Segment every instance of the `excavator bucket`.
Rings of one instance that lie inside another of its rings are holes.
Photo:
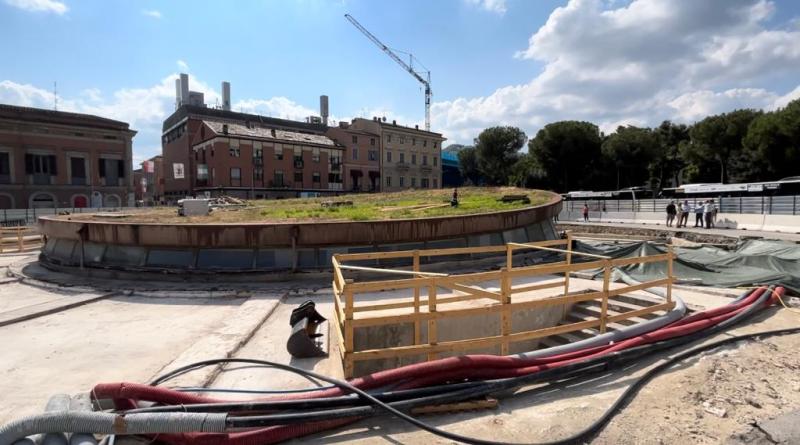
[[[290,336],[287,342],[287,350],[293,357],[301,358],[324,357],[328,355],[329,348],[328,347],[329,338],[328,331],[329,327],[327,319],[316,311],[314,302],[309,300],[303,303],[292,311],[290,318],[290,324],[292,328]]]

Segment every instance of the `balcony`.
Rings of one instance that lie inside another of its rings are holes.
[[[406,162],[398,162],[395,164],[395,168],[399,171],[408,171],[410,168],[410,164],[409,164]]]
[[[431,165],[427,165],[423,164],[424,165],[420,165],[420,171],[424,173],[428,173],[432,172],[433,169]]]

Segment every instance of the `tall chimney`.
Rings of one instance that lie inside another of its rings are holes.
[[[175,79],[176,95],[175,108],[178,109],[181,105],[182,101],[181,94],[181,80],[182,79],[179,78]]]
[[[189,83],[188,74],[182,73],[180,74],[181,90],[181,105],[189,103]]]
[[[320,116],[321,114],[323,124],[326,125],[328,124],[329,111],[328,96],[326,95],[320,95]]]
[[[223,81],[221,91],[222,89],[222,109],[226,111],[231,111],[230,87],[230,83],[226,81]]]

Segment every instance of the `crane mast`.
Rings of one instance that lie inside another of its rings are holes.
[[[430,82],[430,71],[420,72],[416,71],[412,66],[406,63],[387,46],[365,28],[354,18],[350,14],[345,14],[345,18],[349,21],[370,40],[405,70],[424,86],[425,98],[425,127],[426,131],[430,131],[430,109],[432,92]],[[413,62],[413,54],[411,57]]]

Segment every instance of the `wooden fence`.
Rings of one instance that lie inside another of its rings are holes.
[[[650,256],[619,259],[573,251],[571,234],[564,239],[527,243],[510,243],[495,246],[342,254],[333,255],[334,321],[346,378],[354,377],[354,362],[414,355],[434,360],[439,353],[472,350],[500,345],[501,354],[507,354],[512,343],[592,328],[605,332],[607,324],[659,311],[672,309],[673,257],[672,247],[668,246],[668,253]],[[565,308],[572,304],[596,299],[601,302],[601,315],[596,319],[513,333],[512,318],[513,312],[560,305]],[[461,274],[425,272],[420,270],[420,259],[456,255],[500,255],[504,253],[506,265],[499,270]],[[437,342],[437,326],[440,320],[495,313],[500,317],[500,332],[492,336]],[[400,323],[414,323],[413,344],[357,351],[354,347],[354,329]],[[634,285],[610,289],[610,275],[613,267],[663,261],[667,262],[667,277]],[[648,307],[610,316],[607,312],[610,297],[648,288],[666,286],[666,302]],[[570,273],[598,268],[604,271],[601,291],[570,293]],[[513,267],[514,252],[531,249],[564,253],[565,261],[527,266]],[[386,303],[357,304],[357,295],[399,289],[413,290],[413,297]],[[349,265],[345,263],[354,261],[400,259],[411,259],[411,269],[389,269]],[[410,278],[376,281],[356,281],[343,277],[346,270],[404,275]],[[558,289],[556,295],[516,302],[514,295],[550,288]],[[515,278],[555,275],[562,278],[554,282],[514,285]],[[487,300],[487,304],[476,307],[446,308],[453,303],[471,300]],[[481,287],[474,283],[494,281],[499,282],[499,292]],[[445,297],[437,297],[439,287],[459,292]],[[422,343],[421,326],[427,324],[427,341]],[[392,310],[391,315],[370,315],[370,312]],[[586,256],[589,261],[573,262],[575,256]],[[427,289],[427,297],[421,298],[421,289]]]
[[[30,226],[20,226],[18,227],[0,227],[0,253],[19,252],[41,248],[43,243],[42,236],[36,227]]]

